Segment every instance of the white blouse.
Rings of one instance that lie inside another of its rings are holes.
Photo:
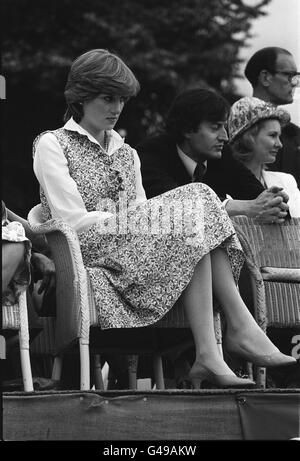
[[[266,170],[262,170],[262,177],[267,187],[268,188],[274,186],[282,187],[289,197],[288,204],[291,217],[300,217],[300,190],[298,189],[296,181],[293,175],[286,173],[274,171]]]
[[[41,136],[36,146],[36,150],[33,165],[34,172],[45,194],[53,217],[61,219],[71,226],[79,233],[86,230],[94,224],[99,223],[99,220],[103,220],[113,216],[111,213],[95,211],[89,212],[86,209],[82,198],[78,190],[75,182],[70,175],[67,160],[57,139],[53,133],[49,132]],[[135,204],[146,201],[146,195],[142,183],[140,167],[140,160],[136,152],[133,148],[134,162],[136,185],[136,199]],[[109,138],[109,142],[107,155],[111,155],[124,144],[124,140],[116,131],[112,130],[108,132]],[[75,131],[88,137],[91,142],[99,145],[97,140],[71,118],[64,126],[65,129]]]

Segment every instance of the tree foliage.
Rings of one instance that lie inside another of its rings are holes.
[[[250,36],[252,21],[264,14],[264,8],[271,0],[257,0],[255,5],[244,0],[60,0],[2,0],[3,36],[3,73],[7,80],[7,97],[8,115],[13,118],[5,122],[7,130],[6,149],[14,131],[16,117],[22,120],[20,131],[26,141],[9,160],[13,163],[23,157],[28,163],[30,156],[29,146],[36,132],[60,126],[64,106],[63,91],[70,62],[81,53],[93,48],[107,48],[121,56],[135,73],[141,84],[142,89],[138,97],[129,103],[119,123],[119,127],[127,129],[129,142],[134,143],[151,130],[161,118],[177,91],[187,86],[202,85],[211,86],[229,96],[235,92],[233,78],[238,76],[238,51]]]

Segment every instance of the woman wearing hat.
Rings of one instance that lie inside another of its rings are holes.
[[[277,154],[282,145],[280,139],[281,131],[281,127],[288,123],[290,119],[289,113],[282,109],[276,107],[271,104],[254,97],[244,97],[239,100],[232,106],[228,121],[229,140],[235,157],[239,159],[253,174],[262,184],[266,189],[275,186],[281,187],[289,198],[288,203],[290,215],[293,217],[300,217],[300,193],[295,178],[290,174],[280,172],[268,171],[267,165],[274,162]]]

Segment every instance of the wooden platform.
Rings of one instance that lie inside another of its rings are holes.
[[[300,389],[278,390],[268,390],[262,391],[256,390],[220,390],[132,391],[108,391],[104,392],[92,391],[48,391],[26,394],[22,392],[3,393],[3,439],[7,441],[43,441],[94,440],[99,441],[138,440],[178,440],[287,440],[300,437]]]

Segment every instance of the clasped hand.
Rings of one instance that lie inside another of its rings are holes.
[[[257,222],[262,224],[275,223],[283,223],[287,215],[289,208],[287,204],[289,198],[282,188],[275,186],[273,186],[260,194],[254,201],[254,213],[253,217]]]

